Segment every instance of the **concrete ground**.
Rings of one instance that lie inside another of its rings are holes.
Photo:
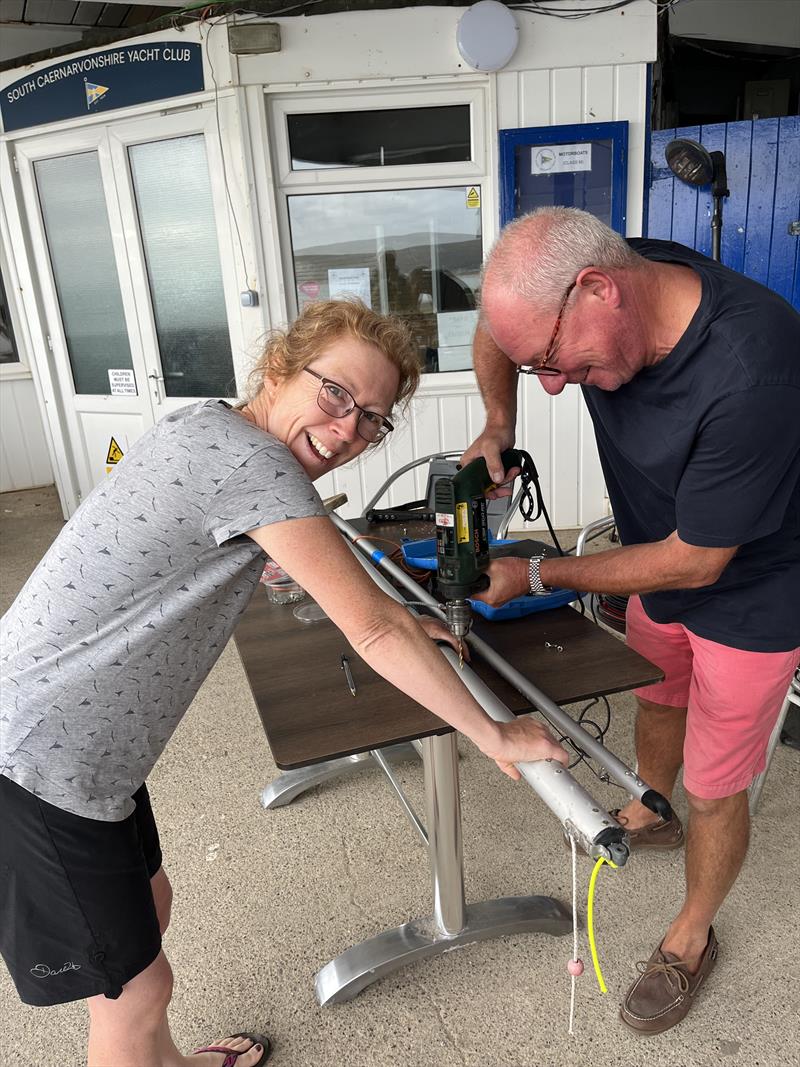
[[[604,867],[598,882],[595,931],[609,994],[602,996],[590,971],[578,981],[575,1034],[568,1036],[570,939],[529,935],[484,942],[415,966],[374,985],[349,1003],[320,1010],[313,995],[315,971],[345,948],[390,926],[431,912],[428,872],[419,842],[378,770],[321,787],[286,808],[269,813],[258,805],[261,788],[277,776],[234,645],[229,646],[206,682],[148,782],[176,900],[164,947],[176,972],[171,1021],[176,1041],[185,1050],[242,1029],[263,1029],[275,1040],[274,1067],[390,1067],[539,1067],[610,1064],[616,1067],[781,1067],[799,1063],[797,906],[800,760],[796,751],[779,745],[762,797],[746,866],[717,919],[720,961],[689,1016],[678,1028],[657,1038],[639,1039],[618,1021],[618,1002],[635,974],[634,962],[648,957],[681,903],[682,853],[636,856],[618,873]],[[525,785],[514,785],[467,743],[460,743],[467,901],[534,892],[571,900],[570,862],[554,819]],[[0,967],[0,1063],[50,1067],[76,1067],[85,1061],[86,1009],[79,1003],[38,1010],[21,1004],[4,969]],[[0,610],[5,610],[62,524],[52,489],[0,495]],[[610,748],[632,763],[633,698],[614,696]],[[400,777],[422,809],[421,766],[409,762]],[[599,785],[585,770],[580,776],[608,807],[622,803],[620,791]],[[585,857],[578,868],[582,915],[591,863]],[[682,816],[687,808],[680,789],[674,803]],[[583,934],[581,956],[590,957]]]

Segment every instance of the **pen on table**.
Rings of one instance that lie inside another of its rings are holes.
[[[348,687],[353,697],[356,697],[356,688],[348,658],[343,654],[341,657],[341,669],[344,671]]]

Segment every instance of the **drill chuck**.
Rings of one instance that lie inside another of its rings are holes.
[[[467,600],[463,599],[447,600],[445,607],[445,614],[448,627],[452,635],[460,640],[467,636],[471,628],[472,616],[471,606]]]

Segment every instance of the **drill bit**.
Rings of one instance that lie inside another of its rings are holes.
[[[463,641],[460,637],[458,641],[459,665],[459,670],[463,670],[463,664],[464,660],[463,651]]]

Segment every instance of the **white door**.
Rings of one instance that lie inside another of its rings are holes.
[[[63,410],[59,412],[80,497],[88,493],[145,430],[169,411],[210,396],[236,396],[230,321],[238,331],[238,315],[229,313],[237,295],[225,289],[220,251],[231,257],[226,231],[221,242],[218,221],[226,213],[209,175],[209,157],[215,150],[208,113],[198,112],[128,122],[32,139],[17,145],[16,151],[46,324],[51,364]],[[237,332],[233,341],[238,352],[242,346]]]

